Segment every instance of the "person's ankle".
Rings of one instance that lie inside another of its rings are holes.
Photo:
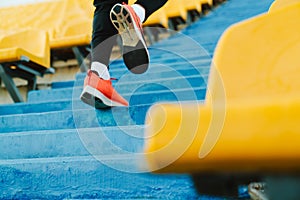
[[[91,66],[91,70],[96,73],[99,77],[105,80],[110,80],[110,76],[107,66],[99,62],[92,62]]]

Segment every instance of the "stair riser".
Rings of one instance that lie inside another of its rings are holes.
[[[36,158],[59,157],[82,156],[89,156],[90,154],[101,155],[119,154],[121,151],[116,148],[120,148],[125,151],[132,152],[143,152],[143,147],[144,127],[132,127],[117,127],[107,128],[83,129],[61,130],[54,131],[54,130],[34,132],[25,132],[5,134],[0,134],[0,159],[21,159]]]
[[[207,77],[204,78],[196,76],[189,76],[191,77],[180,78],[164,79],[159,79],[152,82],[151,83],[151,79],[146,82],[127,82],[122,83],[121,81],[114,83],[115,89],[121,94],[125,96],[129,97],[133,95],[138,95],[139,92],[152,92],[157,91],[166,90],[170,92],[175,91],[175,94],[177,89],[187,89],[191,90],[193,88],[205,88],[207,84]],[[33,91],[28,94],[28,102],[34,103],[43,102],[56,101],[60,101],[69,99],[76,98],[80,95],[83,87],[83,79],[82,82],[76,83],[76,87],[72,88],[68,88],[52,90],[47,90]]]
[[[37,113],[21,115],[16,115],[0,116],[0,133],[41,130],[53,130],[64,129],[85,128],[89,128],[103,126],[116,126],[129,125],[144,124],[145,115],[147,111],[151,105],[146,105],[142,106],[135,106],[127,108],[123,107],[114,108],[105,110],[96,110],[92,108],[82,110],[82,107],[78,106],[77,109],[65,111],[52,112],[44,113]],[[86,106],[85,104],[81,103],[79,104]]]
[[[113,68],[112,66],[110,69],[110,74],[112,77],[119,78],[123,76],[124,74],[128,76],[131,75],[131,77],[140,78],[140,81],[144,79],[140,77],[146,76],[148,77],[149,75],[154,77],[155,78],[159,77],[160,76],[165,77],[160,74],[166,75],[164,76],[169,77],[171,77],[170,72],[176,72],[179,74],[183,74],[187,73],[192,70],[198,70],[197,74],[201,73],[202,74],[208,74],[211,60],[207,58],[203,59],[202,59],[189,62],[190,61],[182,61],[178,62],[170,60],[168,63],[162,63],[152,64],[148,70],[148,71],[143,74],[137,75],[131,74],[127,69],[125,66]],[[84,79],[86,74],[84,73],[80,73],[76,75],[76,80],[80,80]]]
[[[48,94],[47,99],[45,96],[44,98],[46,102],[46,98],[48,102],[36,103],[17,104],[4,106],[0,106],[0,115],[24,114],[31,113],[37,113],[57,111],[70,110],[79,106],[82,108],[89,108],[89,106],[82,104],[80,100],[78,99],[83,89],[79,88],[72,91],[66,89],[63,91],[55,92]],[[144,104],[151,104],[164,101],[173,101],[198,100],[202,100],[205,98],[206,88],[200,89],[178,90],[169,91],[167,90],[159,90],[148,93],[144,91],[137,91],[133,94],[124,94],[123,97],[129,101],[130,106],[134,106]],[[63,101],[58,101],[57,97],[65,98],[69,97],[70,98]],[[74,97],[74,99],[71,98]]]
[[[0,199],[62,199],[66,198],[71,199],[86,199],[90,198],[107,199],[164,199],[167,197],[171,199],[196,199],[197,195],[193,187],[193,184],[189,176],[183,175],[176,175],[160,176],[145,174],[133,174],[115,170],[93,159],[79,159],[72,161],[64,161],[58,159],[52,162],[47,160],[38,162],[29,162],[5,164],[0,164],[0,186],[1,190]],[[127,168],[135,161],[131,159],[120,162],[113,160],[107,162]]]

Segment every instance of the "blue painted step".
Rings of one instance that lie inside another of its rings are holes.
[[[47,109],[47,103],[37,104],[38,106],[27,104],[17,104],[19,107],[12,105],[7,107],[3,107],[3,112],[11,115],[4,115],[0,116],[0,133],[21,131],[61,129],[70,129],[75,128],[75,123],[78,127],[85,128],[96,127],[100,125],[105,126],[126,125],[143,124],[147,110],[154,102],[171,101],[188,101],[203,100],[205,97],[205,88],[198,88],[166,90],[161,90],[161,86],[155,86],[159,90],[151,92],[141,90],[137,90],[136,93],[131,94],[127,97],[131,106],[129,108],[121,107],[117,107],[105,110],[97,110],[85,104],[79,100],[79,94],[75,95],[74,99],[62,103],[61,101],[57,102],[51,102]],[[27,112],[27,114],[14,114],[19,112],[23,113]],[[48,109],[54,112],[47,112]],[[76,91],[80,93],[81,89]],[[38,109],[43,108],[43,111]],[[153,85],[151,85],[153,90]]]
[[[120,156],[101,156],[101,162],[90,156],[53,158],[33,159],[0,160],[0,169],[1,173],[0,180],[0,186],[1,190],[0,199],[67,199],[115,199],[195,199],[200,198],[195,191],[190,177],[186,175],[153,175],[146,173],[131,173],[125,171],[135,171],[136,166],[144,162],[133,157],[126,157],[126,155]],[[116,166],[124,171],[114,169],[108,166]]]
[[[68,101],[63,101],[59,100],[59,101],[52,102],[34,103],[18,103],[6,105],[0,105],[0,116],[10,115],[17,114],[38,113],[47,112],[63,110],[71,110],[72,108],[72,101],[66,100]]]
[[[60,88],[73,87],[74,85],[74,81],[61,81],[59,82],[54,82],[51,84],[51,88],[54,89]]]
[[[36,113],[13,115],[0,116],[0,133],[17,132],[25,131],[46,130],[70,129],[79,128],[89,128],[103,126],[117,126],[140,125],[144,124],[146,113],[152,104],[148,104],[136,106],[128,107],[115,107],[110,109],[102,110],[96,110],[90,107],[86,109],[87,105],[79,101],[73,101],[73,110],[59,111],[40,113]],[[196,96],[193,97],[196,99]]]
[[[0,116],[16,114],[38,113],[47,112],[68,110],[72,110],[74,104],[80,104],[78,97],[82,91],[82,87],[77,89],[68,89],[46,90],[50,93],[44,93],[47,91],[43,91],[44,98],[37,99],[39,101],[28,103],[19,103],[7,105],[0,105]],[[123,98],[128,99],[130,106],[142,105],[147,104],[153,104],[158,102],[167,101],[201,100],[205,98],[206,88],[202,87],[183,89],[177,89],[171,90],[161,86],[157,85],[151,85],[152,91],[148,91],[145,86],[142,91],[142,89],[136,90],[132,95],[131,93],[123,94]],[[89,108],[88,104],[85,107],[82,103],[81,108]],[[62,97],[61,99],[65,98],[65,100],[58,99],[58,97]],[[37,102],[42,101],[44,102]],[[41,93],[38,94],[41,95]]]
[[[200,61],[202,62],[197,62],[197,64],[201,64],[201,66],[197,66],[193,65],[190,63],[177,63],[169,67],[159,65],[155,66],[154,65],[155,69],[150,70],[144,74],[138,75],[134,75],[129,72],[125,69],[121,71],[122,70],[117,71],[113,69],[111,73],[110,71],[111,77],[119,78],[123,78],[121,77],[126,76],[129,78],[123,79],[122,83],[128,81],[133,82],[136,80],[155,79],[173,77],[180,76],[184,76],[195,75],[197,74],[202,77],[207,78],[209,73],[209,62],[211,61],[204,62],[206,61]],[[57,89],[64,88],[73,87],[80,84],[83,84],[83,81],[86,75],[86,73],[80,73],[76,75],[76,81],[70,81],[54,82],[52,85],[52,89]],[[181,65],[181,68],[178,66]],[[77,83],[74,82],[79,82]]]
[[[131,107],[127,108],[121,107],[103,110],[97,110],[90,108],[83,109],[81,104],[78,109],[64,111],[60,111],[40,113],[35,113],[14,115],[0,116],[0,133],[25,131],[44,130],[72,129],[76,128],[87,128],[103,126],[130,125],[141,124],[145,123],[144,122],[144,116],[150,105],[138,106]],[[82,106],[86,106],[85,104]]]
[[[125,151],[135,153],[143,153],[144,135],[144,126],[123,126],[121,127],[104,127],[80,129],[50,130],[44,131],[20,132],[0,134],[0,160],[7,159],[21,159],[40,158],[61,157],[84,156],[88,156],[92,154],[99,155],[121,154]]]
[[[168,91],[174,93],[178,90],[187,89],[191,90],[193,88],[200,89],[206,88],[207,83],[207,77],[202,77],[198,75],[192,75],[190,76],[174,77],[168,78],[156,79],[150,79],[138,81],[130,82],[132,81],[127,81],[122,79],[117,82],[113,82],[115,89],[121,94],[125,96],[129,97],[133,95],[138,95],[139,91],[146,92],[152,92],[157,91],[158,92],[163,90],[167,92]],[[32,91],[28,94],[28,102],[34,103],[43,102],[55,101],[70,100],[75,98],[79,98],[82,91],[83,85],[83,80],[82,80],[75,83],[76,87],[78,84],[78,87],[70,88],[65,88],[52,90],[48,90]]]
[[[187,73],[191,73],[196,70],[198,71],[197,74],[208,74],[209,72],[211,59],[205,58],[207,59],[201,59],[189,62],[190,61],[186,61],[174,62],[170,61],[167,63],[159,63],[151,64],[151,67],[143,74],[137,75],[131,74],[123,65],[123,67],[119,69],[114,69],[115,65],[113,65],[110,69],[110,73],[112,77],[119,78],[125,75],[128,76],[132,77],[136,79],[147,76],[148,75],[155,76],[159,76],[160,72],[167,76],[167,77],[172,75],[166,74],[169,72],[181,74],[183,75]],[[85,78],[86,74],[87,73],[78,73],[76,76],[76,80],[80,80]]]

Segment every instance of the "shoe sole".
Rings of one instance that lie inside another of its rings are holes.
[[[146,43],[138,25],[134,22],[133,17],[128,9],[124,6],[120,4],[115,4],[110,13],[110,18],[113,24],[118,31],[121,36],[123,44],[122,54],[124,62],[127,67],[132,73],[139,74],[146,72],[148,68],[149,64],[149,55]]]
[[[96,89],[90,86],[85,86],[81,95],[80,98],[83,102],[96,108],[97,109],[102,109],[114,107],[125,107],[124,105],[114,101],[108,98],[99,91]]]

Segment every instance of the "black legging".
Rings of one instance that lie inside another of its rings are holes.
[[[115,4],[124,2],[128,4],[128,0],[94,0],[94,6],[96,6],[96,9],[94,13],[93,26],[92,43],[91,41],[92,51],[92,61],[96,61],[104,64],[108,66],[111,53],[114,43],[115,45],[117,34],[118,32],[112,24],[110,18],[110,11]],[[164,5],[168,0],[137,0],[135,3],[140,5],[145,8],[145,21],[154,12]]]

